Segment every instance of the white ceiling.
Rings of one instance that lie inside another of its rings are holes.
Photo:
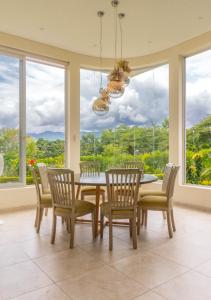
[[[113,10],[109,0],[0,0],[0,31],[13,34],[73,51],[79,53],[95,56],[99,56],[99,19],[97,15],[97,10],[103,10],[106,14],[103,18],[103,57],[114,57],[114,51]],[[123,51],[123,56],[128,57],[135,57],[162,50],[211,30],[211,0],[120,0],[119,11],[126,13],[126,17],[123,21],[124,46]]]

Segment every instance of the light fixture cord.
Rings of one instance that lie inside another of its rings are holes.
[[[100,89],[102,89],[102,16],[100,16],[100,37],[99,50],[100,56],[99,54],[100,58]]]
[[[115,37],[114,41],[115,49],[115,60],[117,60],[117,4],[114,8],[114,29]]]
[[[122,26],[121,17],[119,17],[119,21],[120,35],[120,41],[121,49],[120,47],[121,55],[121,61],[123,56],[123,54],[122,56],[123,52],[123,35]]]

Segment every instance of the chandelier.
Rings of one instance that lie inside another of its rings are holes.
[[[100,71],[100,80],[99,97],[93,102],[92,109],[96,114],[101,116],[107,114],[109,111],[109,105],[111,102],[111,98],[119,98],[124,94],[125,88],[129,83],[130,79],[129,77],[131,70],[129,66],[129,62],[123,59],[122,56],[123,41],[122,24],[121,22],[125,15],[123,12],[118,14],[118,10],[119,0],[114,0],[110,2],[114,9],[114,53],[115,61],[114,69],[110,73],[107,78],[108,78],[107,86],[103,89],[102,76],[102,18],[104,15],[104,11],[98,11],[97,14],[100,20],[100,36],[99,49]],[[119,20],[121,56],[121,59],[117,59],[117,42],[118,22],[118,18]]]

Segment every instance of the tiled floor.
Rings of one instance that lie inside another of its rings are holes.
[[[168,238],[166,222],[162,218],[162,214],[158,212],[149,213],[148,227],[142,229],[138,242],[138,250],[133,250],[127,227],[114,227],[114,251],[108,252],[108,231],[106,227],[103,242],[99,238],[94,242],[92,241],[91,226],[86,224],[76,224],[76,239],[74,251],[68,248],[69,237],[64,226],[59,221],[55,245],[50,245],[51,221],[51,211],[49,211],[48,217],[44,217],[40,234],[36,234],[34,227],[34,211],[26,211],[0,215],[4,222],[0,227],[0,300],[7,299],[31,300],[35,299],[64,300],[70,299],[75,300],[168,300],[211,300],[211,214],[184,209],[176,207],[175,212],[177,231],[172,240]]]

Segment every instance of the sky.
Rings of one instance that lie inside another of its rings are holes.
[[[80,115],[81,121],[81,131],[100,131],[109,128],[114,128],[121,124],[144,126],[160,125],[164,119],[168,117],[168,65],[164,65],[131,78],[130,85],[126,87],[124,95],[120,98],[116,99],[111,99],[110,111],[106,116],[100,117],[96,115],[92,110],[92,105],[93,101],[98,95],[100,80],[100,76],[99,72],[92,71],[81,69],[81,97],[80,101],[81,111]],[[26,91],[27,133],[40,133],[46,131],[64,131],[64,70],[60,68],[28,61],[27,64]],[[190,127],[198,122],[211,113],[211,50],[186,58],[186,126]],[[0,55],[0,128],[5,127],[14,128],[18,128],[19,118],[19,63],[17,58]],[[104,73],[104,86],[106,86],[106,76]]]

